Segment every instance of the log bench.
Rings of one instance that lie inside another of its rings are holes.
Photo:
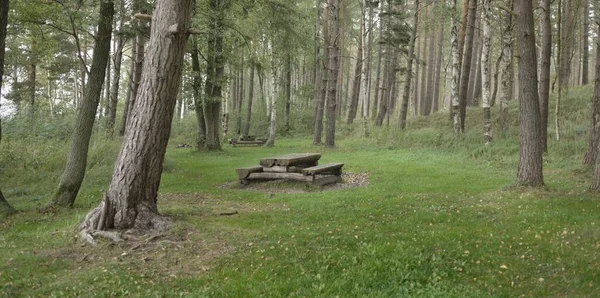
[[[299,181],[307,183],[307,185],[313,185],[322,186],[333,183],[340,182],[341,178],[343,163],[330,163],[318,166],[302,167],[302,165],[292,166],[274,166],[270,167],[260,166],[256,166],[236,169],[240,183],[243,185],[248,185],[251,180],[264,180],[287,179]]]

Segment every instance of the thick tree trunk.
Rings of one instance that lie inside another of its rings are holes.
[[[543,172],[543,162],[542,157],[543,153],[540,140],[540,131],[541,122],[537,84],[537,62],[535,42],[535,31],[534,26],[532,1],[515,1],[514,8],[516,19],[516,35],[519,52],[518,60],[519,66],[519,84],[521,91],[521,97],[519,111],[519,161],[516,186],[539,187],[544,185]]]
[[[469,82],[467,92],[467,106],[476,106],[477,104],[475,100],[475,91],[477,83],[481,80],[480,64],[481,60],[480,52],[481,48],[480,40],[481,22],[480,13],[477,11],[476,16],[475,29],[473,33],[473,44],[470,64],[469,77]]]
[[[252,63],[250,68],[249,85],[248,98],[247,105],[246,114],[243,132],[243,136],[247,137],[249,135],[251,119],[252,112],[252,108],[254,93],[254,81],[255,65],[256,64]]]
[[[126,132],[127,124],[130,113],[134,113],[132,111],[138,96],[138,91],[142,73],[143,69],[143,65],[145,52],[145,45],[146,39],[142,33],[138,32],[136,36],[135,47],[135,54],[134,63],[135,61],[134,71],[132,75],[132,81],[131,96],[129,97],[128,112],[123,114],[123,136]]]
[[[461,131],[464,131],[465,127],[466,108],[467,102],[468,85],[470,79],[471,57],[473,54],[473,41],[475,26],[477,6],[478,0],[470,0],[469,13],[467,24],[467,30],[465,38],[465,49],[463,57],[463,63],[461,67],[461,73],[459,93],[460,117],[460,121]]]
[[[225,4],[223,0],[210,0],[209,7],[211,13],[209,25],[209,33],[207,39],[208,43],[207,62],[207,75],[205,87],[205,99],[204,111],[206,134],[206,150],[221,150],[219,131],[219,126],[221,119],[221,113],[222,87],[225,79],[224,77],[225,57],[223,51],[225,8]]]
[[[541,122],[541,133],[542,151],[547,152],[548,111],[550,91],[550,76],[552,43],[551,10],[551,5],[550,0],[542,0],[541,4],[543,11],[542,25],[541,56],[540,82],[539,83],[540,108]]]
[[[337,100],[337,84],[339,68],[339,38],[340,34],[339,25],[339,18],[340,4],[339,0],[329,0],[329,8],[331,11],[331,16],[330,45],[331,47],[329,52],[330,56],[329,63],[329,82],[327,98],[327,112],[326,110],[327,117],[326,134],[325,147],[335,147],[335,132]]]
[[[400,113],[400,128],[404,129],[406,126],[408,107],[410,96],[410,89],[412,78],[412,69],[415,51],[415,46],[417,31],[417,25],[419,21],[419,15],[418,11],[419,5],[420,0],[415,0],[415,4],[414,23],[411,31],[411,35],[408,47],[407,63],[406,70],[406,74],[404,83],[403,94]]]
[[[157,196],[169,134],[181,78],[181,73],[192,8],[193,0],[158,0],[153,15],[150,39],[140,89],[140,99],[134,107],[121,151],[117,160],[110,185],[103,202],[88,214],[79,228],[88,231],[112,229],[122,230],[134,228],[143,232],[152,229],[163,230],[167,225],[167,221],[158,215]]]
[[[9,0],[0,1],[0,93],[2,88],[4,69],[5,43],[6,38],[7,34],[7,26],[9,7]],[[17,212],[6,200],[0,188],[0,217],[11,214]],[[2,131],[0,125],[0,143],[2,138]]]
[[[452,64],[451,94],[451,112],[453,123],[454,133],[458,134],[462,133],[461,124],[461,120],[459,96],[459,85],[460,63],[458,29],[456,17],[454,13],[452,13],[451,22],[451,42]],[[452,4],[451,11],[454,12],[456,8],[457,1],[454,0],[450,3]]]
[[[600,164],[597,163],[598,147],[600,144],[600,47],[596,45],[595,83],[594,81],[594,95],[592,101],[591,117],[590,132],[588,142],[588,147],[583,160],[583,165],[596,165],[596,171],[594,177],[594,185],[592,188],[595,190],[600,190]],[[597,42],[600,42],[600,24],[598,24],[597,38]]]
[[[196,139],[196,147],[200,150],[205,149],[206,143],[205,118],[204,117],[204,102],[201,95],[202,87],[202,75],[200,65],[198,43],[195,36],[192,37],[191,50],[192,65],[193,79],[193,90],[194,106],[196,117],[197,134]]]
[[[481,64],[482,84],[482,96],[483,118],[483,132],[484,144],[487,145],[491,143],[492,139],[492,128],[490,107],[491,91],[491,72],[489,68],[491,51],[491,25],[492,13],[491,0],[483,0],[483,29],[482,52]]]
[[[110,45],[112,28],[112,20],[114,13],[114,4],[112,0],[109,0],[101,2],[98,28],[89,79],[82,102],[77,115],[66,167],[58,186],[58,189],[54,195],[51,204],[57,206],[72,206],[75,201],[77,195],[84,178],[85,174],[89,144],[104,81],[106,68],[109,58]]]

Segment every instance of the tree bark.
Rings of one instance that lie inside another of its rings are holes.
[[[508,105],[513,95],[514,72],[513,53],[513,28],[512,7],[513,0],[509,0],[509,8],[510,12],[505,13],[502,19],[503,26],[502,39],[502,59],[501,66],[502,70],[501,77],[501,95],[499,103],[499,122],[500,130],[504,132],[508,129],[508,115],[509,117],[508,109]]]
[[[326,135],[325,146],[330,148],[335,147],[335,133],[337,98],[337,84],[339,68],[338,69],[340,33],[339,26],[339,18],[340,4],[339,0],[329,0],[329,8],[331,11],[331,26],[330,35],[331,47],[329,52],[330,56],[329,63],[329,84],[327,98],[327,110],[326,112],[327,116]]]
[[[374,93],[373,100],[374,98],[372,113],[372,118],[376,118],[378,114],[379,101],[381,80],[381,66],[383,47],[382,39],[383,39],[382,35],[383,31],[383,22],[379,20],[379,33],[378,40],[379,38],[378,47],[378,52],[376,72],[375,88]],[[381,10],[383,7],[383,1],[381,1],[380,6]]]
[[[322,13],[323,13],[322,19],[323,23],[323,61],[321,76],[322,76],[321,91],[320,95],[316,104],[316,115],[314,122],[313,145],[320,145],[322,141],[323,123],[325,104],[327,100],[328,87],[329,81],[329,51],[330,53],[329,45],[330,41],[329,30],[329,16],[328,9],[324,8]]]
[[[194,106],[196,117],[197,134],[196,137],[196,146],[199,151],[205,149],[206,143],[205,118],[204,117],[204,106],[205,104],[201,95],[202,87],[202,76],[200,64],[198,44],[197,40],[195,36],[192,37],[191,48],[192,69],[193,75],[193,90]]]
[[[210,17],[209,28],[207,54],[207,75],[205,87],[205,102],[204,111],[206,134],[206,150],[221,150],[219,131],[221,103],[222,97],[222,86],[225,80],[224,76],[225,58],[223,51],[225,8],[225,4],[223,0],[210,0],[209,5],[211,13]]]
[[[547,140],[548,118],[548,111],[550,91],[551,59],[552,44],[551,9],[551,5],[550,0],[542,0],[541,2],[543,11],[542,26],[541,55],[541,63],[539,89],[540,103],[541,127],[541,143],[543,152],[547,152]]]
[[[434,81],[436,69],[435,58],[435,53],[436,47],[435,43],[436,39],[436,32],[433,28],[437,27],[433,22],[430,24],[429,41],[429,46],[427,67],[428,71],[427,78],[427,89],[422,112],[423,116],[429,116],[433,105],[434,97]],[[435,9],[435,4],[432,4],[432,14]]]
[[[414,24],[411,31],[411,35],[408,47],[406,74],[404,83],[403,94],[400,113],[400,128],[405,130],[407,117],[408,107],[410,96],[410,89],[412,78],[412,69],[415,51],[415,45],[417,33],[417,25],[419,21],[419,14],[418,10],[419,6],[419,0],[415,0]]]
[[[246,113],[245,121],[244,125],[243,136],[247,137],[249,135],[250,127],[252,112],[252,108],[254,93],[254,81],[255,65],[253,61],[250,68],[249,84],[248,99]]]
[[[7,34],[7,26],[9,7],[9,0],[0,1],[0,93],[2,89],[4,69],[5,43],[6,38]],[[0,188],[0,216],[12,214],[16,212],[16,211],[6,200]],[[2,135],[1,124],[0,127],[0,144],[2,139]]]
[[[419,96],[417,100],[417,105],[416,109],[420,115],[425,115],[424,110],[425,109],[424,104],[426,96],[427,88],[427,73],[429,66],[427,63],[428,43],[429,39],[428,34],[433,28],[424,28],[422,33],[423,39],[422,37],[423,43],[421,55],[422,59],[426,63],[423,63],[421,70],[421,76],[419,84],[420,91],[419,92]],[[427,18],[429,14],[429,9],[425,9],[425,15],[424,19],[428,19]]]
[[[473,39],[475,26],[477,6],[478,0],[470,0],[469,12],[467,24],[467,30],[465,38],[465,49],[463,57],[463,63],[461,67],[461,73],[459,93],[460,117],[460,121],[461,131],[464,131],[465,127],[465,123],[467,99],[468,87],[470,77],[471,57],[473,53]]]
[[[349,111],[348,112],[347,124],[352,124],[355,118],[357,113],[359,100],[361,93],[361,89],[363,70],[363,50],[364,30],[365,26],[364,21],[364,15],[361,15],[360,28],[360,34],[358,40],[356,59],[355,70],[353,80],[353,85]],[[363,8],[363,12],[365,11]]]
[[[455,14],[457,1],[453,0],[451,2],[451,10],[452,14],[451,19],[451,42],[452,64],[451,94],[451,114],[452,116],[454,133],[458,134],[462,133],[461,122],[460,106],[459,95],[459,88],[460,62],[458,33],[458,29],[457,22]]]
[[[516,21],[516,36],[518,45],[519,53],[518,61],[519,65],[519,85],[521,89],[521,97],[519,109],[519,161],[516,185],[530,187],[540,187],[544,185],[542,151],[540,136],[541,117],[540,116],[537,73],[537,62],[535,40],[535,34],[532,1],[515,1],[514,6]]]
[[[115,44],[116,44],[113,63],[114,67],[113,72],[112,84],[110,92],[110,100],[108,104],[108,110],[107,127],[111,135],[113,133],[116,120],[116,116],[118,100],[120,81],[123,51],[126,39],[125,40],[123,29],[124,25],[125,9],[125,1],[119,1],[121,2],[120,6],[118,32],[115,34],[116,38]]]
[[[583,0],[583,36],[582,41],[583,45],[582,54],[582,76],[581,85],[585,85],[589,84],[589,0]]]
[[[275,142],[276,132],[276,117],[277,111],[276,107],[278,95],[278,91],[277,89],[278,85],[277,78],[277,70],[275,57],[271,49],[272,64],[271,66],[272,84],[273,84],[271,97],[270,108],[271,114],[270,112],[270,117],[269,136],[264,146],[267,147],[273,147]]]
[[[134,229],[144,232],[152,229],[163,230],[168,226],[168,222],[158,214],[157,196],[169,134],[181,78],[181,71],[190,22],[193,0],[158,0],[153,14],[149,44],[139,93],[140,97],[133,109],[122,148],[116,163],[112,178],[104,201],[87,215],[79,229],[86,231],[110,229]]]
[[[130,70],[128,76],[128,84],[126,98],[124,105],[123,113],[120,124],[119,131],[119,136],[123,136],[125,132],[126,124],[132,100],[132,96],[133,92],[134,84],[133,82],[136,63],[137,50],[135,38],[132,42],[132,52],[130,60],[130,65],[131,63]]]
[[[440,23],[438,35],[438,48],[436,66],[435,80],[434,84],[433,103],[433,113],[437,112],[439,109],[440,87],[441,76],[442,70],[443,54],[444,32],[444,28],[445,24]]]
[[[482,83],[482,96],[483,118],[483,132],[484,144],[487,145],[491,143],[492,139],[492,129],[490,105],[491,93],[491,72],[489,66],[491,51],[491,25],[492,13],[491,0],[483,0],[483,33],[481,65]]]
[[[77,115],[66,167],[59,183],[58,188],[52,199],[51,205],[69,207],[73,205],[84,178],[86,169],[89,144],[104,81],[106,68],[109,58],[110,45],[112,29],[112,20],[114,13],[114,4],[112,0],[101,1],[100,10],[100,14],[97,33],[90,74],[82,102]]]
[[[600,190],[600,165],[598,162],[598,147],[600,143],[600,47],[596,45],[596,59],[595,70],[594,95],[592,101],[591,117],[590,132],[588,142],[588,147],[583,160],[583,165],[596,165],[596,168],[594,176],[594,185],[592,188],[595,190]],[[600,43],[600,24],[598,24],[597,37],[597,43]]]
[[[291,128],[290,121],[291,104],[292,98],[291,99],[292,83],[292,59],[291,54],[288,53],[286,59],[286,64],[285,73],[286,77],[285,86],[285,99],[284,122],[284,127],[283,134],[288,134]]]

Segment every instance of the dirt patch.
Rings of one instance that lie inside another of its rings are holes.
[[[34,252],[38,255],[47,258],[50,263],[59,260],[72,262],[75,270],[88,270],[92,268],[107,268],[109,262],[135,274],[142,274],[146,278],[161,280],[170,280],[180,277],[195,276],[210,269],[218,259],[235,251],[253,231],[239,229],[221,224],[221,219],[233,217],[252,212],[261,212],[273,210],[284,210],[288,207],[284,204],[255,204],[244,202],[222,200],[205,195],[192,193],[159,195],[159,211],[173,220],[173,224],[167,232],[140,236],[124,233],[120,235],[126,240],[117,242],[97,236],[98,245],[93,246],[83,240],[76,238],[60,248],[52,250]],[[65,238],[72,233],[68,230],[55,231]]]
[[[254,182],[246,186],[242,186],[238,181],[226,183],[218,187],[222,189],[236,189],[263,192],[292,194],[297,193],[303,193],[319,191],[339,190],[360,187],[366,187],[369,183],[369,175],[366,173],[343,173],[341,182],[320,187],[308,187],[302,182],[292,180],[284,179],[260,182]]]

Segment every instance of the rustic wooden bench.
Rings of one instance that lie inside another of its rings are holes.
[[[326,175],[326,174],[339,176],[341,175],[342,167],[345,165],[342,163],[327,163],[329,164],[325,164],[311,167],[305,168],[301,170],[302,174],[307,175],[311,175],[322,174]]]
[[[249,140],[247,141],[245,140],[229,139],[228,142],[230,144],[234,147],[239,146],[254,146],[252,145],[258,146],[263,145],[266,143],[266,139],[261,139]]]

